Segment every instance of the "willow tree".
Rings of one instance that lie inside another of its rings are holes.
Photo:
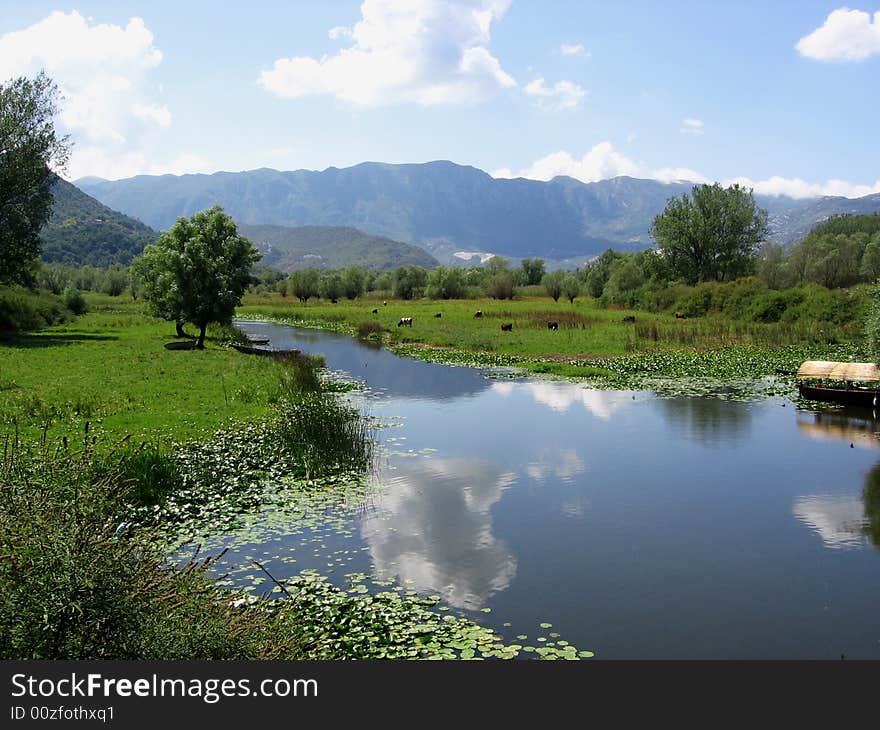
[[[673,275],[693,284],[702,281],[728,281],[754,272],[758,248],[768,235],[767,212],[757,206],[752,191],[736,184],[726,188],[716,183],[712,185],[694,185],[691,195],[671,198],[662,213],[655,217],[652,227],[652,234],[669,264]]]
[[[197,348],[203,348],[206,329],[211,322],[229,323],[251,279],[250,269],[261,257],[249,240],[239,235],[234,221],[218,205],[187,218],[179,218],[170,230],[162,234],[156,243],[146,247],[143,254],[134,264],[142,285],[144,297],[155,315],[177,323],[190,322],[199,328]]]

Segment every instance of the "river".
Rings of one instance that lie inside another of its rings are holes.
[[[325,355],[328,366],[362,382],[366,391],[355,396],[364,408],[390,427],[377,430],[381,448],[369,507],[352,512],[345,529],[313,529],[311,534],[274,527],[264,542],[235,543],[229,561],[283,556],[284,577],[306,567],[325,572],[342,585],[349,569],[381,574],[419,593],[441,596],[444,603],[509,636],[548,622],[563,638],[601,658],[880,658],[880,441],[871,418],[799,411],[790,400],[775,398],[745,402],[693,397],[657,398],[651,392],[597,391],[567,382],[489,377],[481,371],[402,358],[342,335],[269,323],[238,322],[245,332],[269,337],[272,346]]]

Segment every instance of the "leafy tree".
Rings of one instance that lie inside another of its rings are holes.
[[[484,266],[486,273],[490,276],[501,272],[505,272],[509,270],[509,263],[507,259],[497,255],[494,255],[488,259]]]
[[[863,279],[869,281],[876,281],[880,276],[880,232],[876,232],[872,237],[865,248],[860,267],[860,272]]]
[[[802,244],[806,259],[804,272],[806,280],[830,288],[851,286],[859,280],[862,255],[867,243],[867,234],[857,233],[852,235],[838,234],[827,234],[819,236],[809,236]]]
[[[111,296],[117,296],[123,293],[128,283],[129,276],[128,271],[119,264],[115,264],[107,269],[104,275],[101,290],[102,292]]]
[[[758,265],[758,274],[769,289],[778,289],[785,288],[789,274],[784,249],[779,245],[768,243],[761,248]]]
[[[603,295],[615,302],[619,302],[627,294],[635,290],[644,283],[644,274],[638,264],[635,256],[629,255],[619,259],[612,265],[609,277],[603,290]]]
[[[466,296],[466,286],[463,273],[459,268],[439,266],[431,270],[427,276],[425,295],[432,299],[459,299]]]
[[[0,282],[15,282],[30,285],[33,281],[40,254],[40,230],[49,218],[53,202],[52,187],[57,178],[50,168],[63,169],[69,156],[69,139],[56,134],[53,120],[58,111],[58,88],[45,74],[41,73],[32,79],[20,77],[0,86]]]
[[[523,280],[526,285],[540,285],[545,274],[545,264],[544,260],[537,258],[533,259],[523,259],[521,262],[521,268],[523,276]]]
[[[669,263],[674,274],[691,284],[701,281],[728,281],[753,272],[757,248],[767,235],[767,213],[756,205],[752,191],[736,185],[726,188],[716,183],[712,185],[694,185],[691,196],[671,197],[662,213],[655,217],[652,227],[652,234]]]
[[[607,249],[606,251],[587,265],[582,273],[582,275],[586,290],[589,295],[595,298],[601,297],[610,274],[612,265],[624,255],[611,249]]]
[[[304,304],[312,297],[318,296],[319,292],[319,287],[320,273],[317,269],[309,268],[292,271],[290,275],[287,291],[295,296]]]
[[[378,273],[372,281],[369,291],[391,291],[393,287],[393,277],[392,272],[384,272]]]
[[[549,296],[557,303],[562,293],[562,284],[566,274],[563,270],[558,270],[544,275],[541,282],[548,296]]]
[[[406,265],[394,269],[392,291],[394,296],[407,300],[421,296],[427,280],[427,272],[423,267],[412,265]]]
[[[179,218],[170,230],[162,234],[156,244],[149,245],[135,264],[143,283],[144,295],[156,315],[179,323],[185,321],[191,322],[199,328],[198,348],[203,348],[207,325],[212,322],[229,323],[251,279],[249,270],[261,257],[249,240],[239,235],[234,221],[218,205],[188,218]]]
[[[515,272],[505,269],[493,274],[487,278],[485,286],[487,295],[495,299],[503,300],[506,299],[513,299],[516,293],[516,289]]]
[[[351,266],[346,268],[342,274],[343,292],[348,300],[353,300],[362,295],[366,289],[367,272],[362,268],[358,266]]]
[[[874,362],[880,364],[880,283],[876,283],[871,288],[869,309],[865,324],[865,332],[869,346]]]
[[[562,282],[562,295],[572,303],[577,296],[581,293],[581,283],[574,274],[568,273],[570,274],[566,274]]]
[[[319,281],[319,295],[323,298],[335,303],[344,293],[344,285],[342,277],[337,271],[331,271],[324,274]]]
[[[71,281],[71,278],[67,270],[63,265],[57,264],[49,264],[43,263],[37,274],[36,282],[39,288],[48,290],[57,295],[60,294]]]

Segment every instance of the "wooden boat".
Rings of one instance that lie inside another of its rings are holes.
[[[829,361],[805,361],[796,373],[798,380],[797,386],[801,396],[811,400],[835,403],[843,405],[876,408],[880,403],[880,387],[868,385],[880,383],[880,370],[874,363],[848,363]]]
[[[295,349],[285,350],[281,350],[259,347],[254,347],[242,345],[236,343],[232,343],[233,348],[242,353],[274,358],[283,359],[300,355],[302,351]]]

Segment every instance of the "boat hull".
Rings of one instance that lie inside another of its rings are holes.
[[[825,387],[803,383],[798,383],[797,387],[801,396],[811,400],[872,408],[880,406],[880,389],[850,388],[851,389]]]

